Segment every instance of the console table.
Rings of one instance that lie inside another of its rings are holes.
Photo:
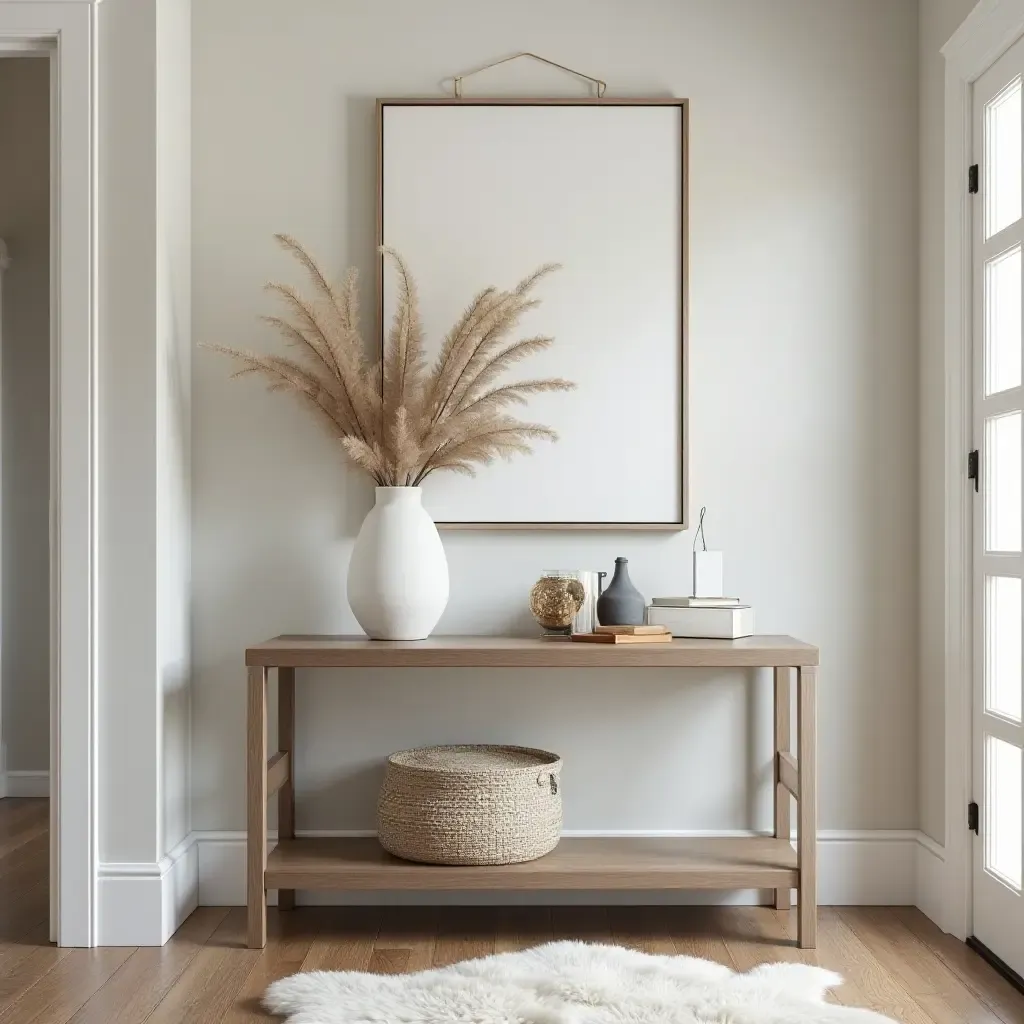
[[[340,636],[281,636],[247,649],[247,857],[248,945],[255,949],[266,945],[267,889],[278,889],[280,909],[294,908],[295,890],[509,890],[614,889],[627,890],[773,888],[776,908],[789,910],[791,887],[798,889],[799,946],[814,947],[816,940],[816,835],[815,716],[818,648],[786,636],[754,636],[733,641],[682,639],[660,644],[600,645],[498,637],[438,637],[416,642],[387,642]],[[564,838],[553,852],[532,862],[505,866],[469,867],[421,865],[386,854],[372,838],[296,838],[294,825],[295,675],[296,668],[564,668],[610,669],[677,668],[774,668],[774,836],[731,838]],[[269,669],[278,670],[278,751],[268,758],[267,721]],[[277,793],[279,844],[267,855],[267,801]],[[798,756],[791,752],[791,678],[796,672]],[[790,793],[798,800],[798,849],[791,847]]]

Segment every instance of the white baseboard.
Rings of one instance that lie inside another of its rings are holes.
[[[100,865],[98,945],[163,945],[197,905],[245,906],[246,839],[242,831],[195,831],[159,862],[153,863]],[[939,924],[943,890],[943,849],[917,830],[820,831],[818,839],[818,896],[820,905],[915,905]],[[769,902],[770,891],[601,891],[489,892],[300,892],[296,902],[305,905],[502,905],[513,901],[520,905],[616,905],[620,904],[705,905],[757,905]],[[756,834],[748,832],[642,831],[566,831],[565,836],[736,836]],[[374,836],[374,831],[298,831],[302,837]]]
[[[918,905],[922,834],[915,830],[823,831],[818,834],[818,899],[822,905]],[[198,852],[199,905],[245,905],[245,833],[238,831],[205,831],[191,834]],[[654,904],[677,905],[704,904],[753,905],[768,903],[769,891],[748,890],[731,892],[675,891],[571,891],[515,892],[515,904]],[[507,892],[300,892],[296,902],[307,905],[499,905],[511,902]],[[565,836],[663,836],[752,835],[741,831],[711,833],[687,831],[582,832],[566,831]],[[301,837],[373,836],[373,831],[297,831]],[[270,893],[272,903],[277,893]]]
[[[943,847],[925,834],[921,832],[917,849],[915,905],[928,917],[941,928],[943,924],[945,899],[945,852]]]
[[[199,879],[199,849],[193,832],[160,861],[152,863],[108,863],[99,865],[98,895],[97,946],[162,946],[198,905]]]
[[[49,798],[49,772],[45,770],[41,771],[29,771],[9,770],[0,774],[0,797],[39,798]]]

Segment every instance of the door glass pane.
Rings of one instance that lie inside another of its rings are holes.
[[[1015,412],[985,419],[985,465],[982,477],[985,494],[985,546],[988,551],[1017,552],[1021,551],[1022,513],[1022,453],[1022,412]]]
[[[1021,251],[1019,246],[985,263],[985,393],[988,395],[1021,385]]]
[[[985,111],[985,145],[986,159],[985,204],[986,237],[990,237],[1021,217],[1022,150],[1021,145],[1021,80],[1019,76],[987,105]]]
[[[1022,646],[1022,580],[1016,577],[991,576],[986,578],[985,595],[985,652],[984,665],[986,710],[1017,721],[1021,720],[1022,700],[1022,660],[1024,653]]]
[[[1020,891],[1022,884],[1022,770],[1022,748],[989,734],[985,738],[985,757],[986,795],[983,828],[985,835],[985,868]]]

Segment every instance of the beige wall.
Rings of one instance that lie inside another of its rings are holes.
[[[920,504],[920,689],[919,696],[921,829],[940,842],[944,842],[945,824],[944,791],[944,712],[943,673],[944,631],[943,563],[944,467],[943,438],[944,428],[943,319],[944,61],[939,51],[974,6],[975,0],[921,0],[919,9],[920,135]]]
[[[0,331],[0,432],[2,439],[2,673],[2,725],[7,770],[46,771],[49,765],[49,549],[48,526],[49,474],[49,118],[49,61],[40,57],[0,58],[0,237],[6,241],[13,264],[3,276],[3,322]]]
[[[708,504],[714,543],[725,549],[728,586],[756,605],[759,630],[791,632],[822,645],[820,809],[823,829],[913,828],[918,823],[917,454],[917,8],[913,0],[642,1],[522,0],[518,3],[291,0],[206,0],[195,7],[193,39],[194,329],[197,340],[261,348],[272,343],[256,316],[267,309],[263,281],[292,273],[272,242],[273,231],[292,231],[335,269],[355,262],[373,282],[375,96],[439,94],[444,77],[517,49],[531,49],[608,79],[610,95],[674,95],[691,97],[691,488],[693,508]],[[728,674],[648,675],[362,672],[299,682],[299,826],[307,828],[370,828],[383,754],[405,745],[461,740],[500,740],[548,746],[565,754],[566,827],[576,829],[712,829],[770,825],[770,702],[767,679]],[[249,382],[231,382],[223,358],[201,351],[194,360],[193,815],[196,829],[236,829],[244,826],[244,645],[282,631],[345,632],[356,628],[344,597],[348,553],[372,495],[366,481],[343,468],[337,450],[290,402]],[[629,555],[634,582],[648,595],[688,586],[691,536],[445,533],[453,596],[438,629],[445,633],[530,631],[524,596],[539,571],[554,564],[607,569],[616,555]],[[527,63],[466,83],[475,93],[580,93],[580,82]]]

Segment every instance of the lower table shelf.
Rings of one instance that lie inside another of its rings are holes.
[[[265,874],[266,889],[436,890],[531,889],[685,889],[780,888],[797,886],[799,878],[796,852],[788,841],[771,837],[721,838],[564,838],[553,852],[537,860],[521,864],[479,867],[422,865],[396,858],[385,852],[374,838],[304,838],[281,841],[268,855]]]

